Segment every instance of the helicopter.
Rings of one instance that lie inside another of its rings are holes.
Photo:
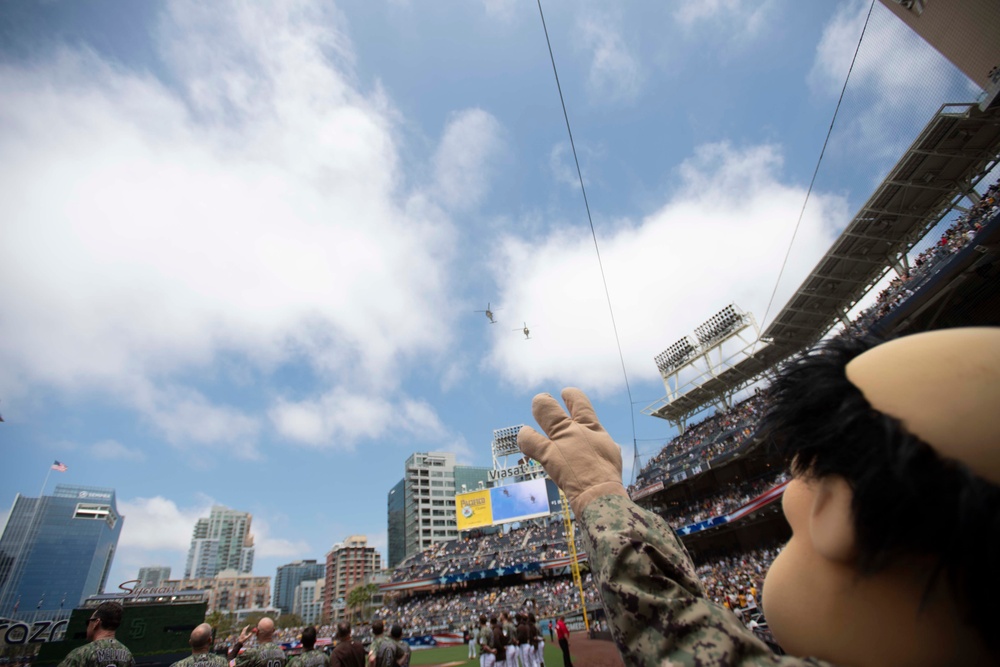
[[[519,329],[513,329],[513,331],[516,331],[520,330],[524,335],[526,340],[530,339],[530,331],[526,323],[525,322],[523,328]]]
[[[495,320],[493,311],[491,310],[491,306],[489,301],[486,310],[477,310],[473,312],[484,313],[488,320],[489,320],[492,325],[498,322]]]

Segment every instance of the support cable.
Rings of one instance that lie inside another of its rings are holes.
[[[550,40],[542,9],[541,0],[537,0],[538,7],[544,32],[563,113],[580,185],[587,216],[591,231],[616,341],[627,393],[629,398],[633,441],[633,460],[632,481],[634,481],[639,457],[636,439],[636,430],[632,397],[621,344],[600,252],[595,229],[587,196],[566,106],[561,86]]]
[[[764,316],[761,321],[761,328],[766,326],[767,317],[773,304],[774,299],[800,226],[812,191],[832,133],[846,90],[853,69],[876,1],[872,0],[848,71],[816,165],[801,209],[780,270],[767,306]],[[752,350],[756,351],[756,342]]]

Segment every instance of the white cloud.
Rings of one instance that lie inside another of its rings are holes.
[[[375,438],[387,430],[393,416],[393,406],[384,397],[354,394],[343,388],[337,388],[316,399],[293,401],[279,399],[269,413],[272,423],[280,435],[291,440],[310,445],[337,448],[352,448],[360,438]]]
[[[144,551],[163,550],[177,552],[186,554],[189,548],[193,529],[198,518],[209,516],[213,501],[207,497],[200,499],[199,504],[180,508],[174,501],[161,496],[157,496],[150,498],[138,498],[118,501],[118,508],[125,518],[119,542],[119,551]]]
[[[912,139],[909,129],[901,133],[900,128],[908,128],[913,120],[922,125],[943,101],[947,101],[949,90],[955,83],[954,68],[936,51],[880,3],[876,3],[851,75],[845,105],[853,99],[858,106],[856,111],[839,114],[837,132],[840,143],[864,152],[867,157],[897,157]],[[809,85],[816,92],[832,99],[839,96],[856,50],[870,4],[862,0],[839,4],[836,12],[824,28],[808,78]],[[967,101],[974,98],[974,93],[966,93],[963,98],[953,101]]]
[[[468,109],[453,115],[446,128],[434,158],[435,190],[443,204],[451,208],[467,208],[480,202],[487,191],[489,183],[489,172],[487,167],[500,148],[500,124],[492,115],[481,109]]]
[[[123,461],[140,461],[145,459],[145,455],[140,450],[128,447],[114,440],[109,439],[98,442],[94,444],[90,447],[90,454],[97,459]]]
[[[294,401],[280,397],[268,413],[275,430],[283,437],[304,444],[319,447],[351,449],[362,439],[376,439],[390,432],[401,432],[429,443],[447,438],[446,428],[430,404],[408,397],[360,394],[338,387],[317,398]]]
[[[773,0],[701,0],[697,2],[688,2],[679,4],[674,16],[677,21],[687,29],[708,26],[718,35],[721,31],[728,37],[734,37],[739,40],[745,40],[760,33],[769,20],[774,4]]]
[[[679,169],[681,186],[661,209],[640,221],[620,221],[613,230],[599,237],[601,253],[629,375],[655,382],[658,378],[653,357],[731,301],[762,318],[804,197],[805,189],[780,182],[781,154],[773,145],[737,149],[725,143],[700,147]],[[606,394],[623,386],[622,373],[601,278],[589,230],[579,226],[562,228],[533,243],[508,236],[494,271],[504,303],[517,303],[533,333],[528,343],[515,336],[496,338],[489,363],[504,379],[518,386],[558,391],[566,383]],[[843,200],[814,192],[775,302],[780,306],[834,238],[834,226],[848,219]]]
[[[448,294],[455,230],[441,207],[472,205],[487,191],[489,163],[497,151],[499,126],[493,116],[474,108],[452,117],[432,164],[436,180],[424,191],[401,188],[394,112],[380,91],[363,92],[354,78],[351,47],[338,13],[306,3],[205,5],[183,1],[168,5],[159,40],[173,86],[108,62],[85,50],[64,50],[47,59],[0,66],[4,102],[0,116],[0,214],[5,222],[0,254],[0,282],[19,287],[6,292],[0,331],[0,391],[30,385],[73,391],[104,391],[143,414],[169,441],[233,445],[252,456],[260,420],[196,391],[177,379],[195,377],[220,358],[237,358],[266,373],[282,364],[299,362],[363,395],[397,387],[399,364],[450,348]],[[349,420],[331,431],[364,438],[365,430]],[[283,421],[290,430],[317,433],[301,416]]]
[[[163,389],[152,389],[133,396],[133,402],[161,432],[168,441],[176,445],[203,444],[228,444],[231,452],[241,458],[256,458],[258,454],[255,442],[259,428],[259,420],[231,407],[214,405],[198,391],[183,386],[173,386]]]
[[[592,54],[588,73],[587,88],[591,99],[596,102],[630,102],[636,99],[641,91],[644,75],[639,59],[620,31],[619,21],[607,16],[587,16],[579,19],[578,30],[581,36],[582,47]]]
[[[252,533],[254,537],[255,558],[288,558],[299,557],[303,554],[311,551],[310,545],[305,540],[294,540],[273,536],[269,522],[262,517],[255,515],[252,524]]]
[[[482,0],[486,14],[491,18],[503,21],[510,21],[514,15],[514,11],[518,6],[517,0]]]

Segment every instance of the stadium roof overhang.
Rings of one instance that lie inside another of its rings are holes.
[[[902,267],[908,252],[996,165],[1000,151],[1000,107],[982,112],[973,104],[943,106],[874,192],[763,333],[763,340],[782,347],[801,349],[822,337],[894,266]]]
[[[677,423],[693,415],[726,394],[747,385],[785,359],[814,343],[834,327],[892,267],[901,265],[916,243],[968,194],[997,163],[1000,156],[1000,105],[981,111],[975,103],[943,105],[762,334],[759,349],[727,371],[666,402],[646,408],[645,413]]]

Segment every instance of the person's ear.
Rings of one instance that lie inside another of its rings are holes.
[[[852,489],[844,478],[836,475],[832,475],[813,481],[814,491],[809,523],[810,537],[815,551],[828,560],[848,565],[854,562],[856,555],[856,535],[852,510]]]

